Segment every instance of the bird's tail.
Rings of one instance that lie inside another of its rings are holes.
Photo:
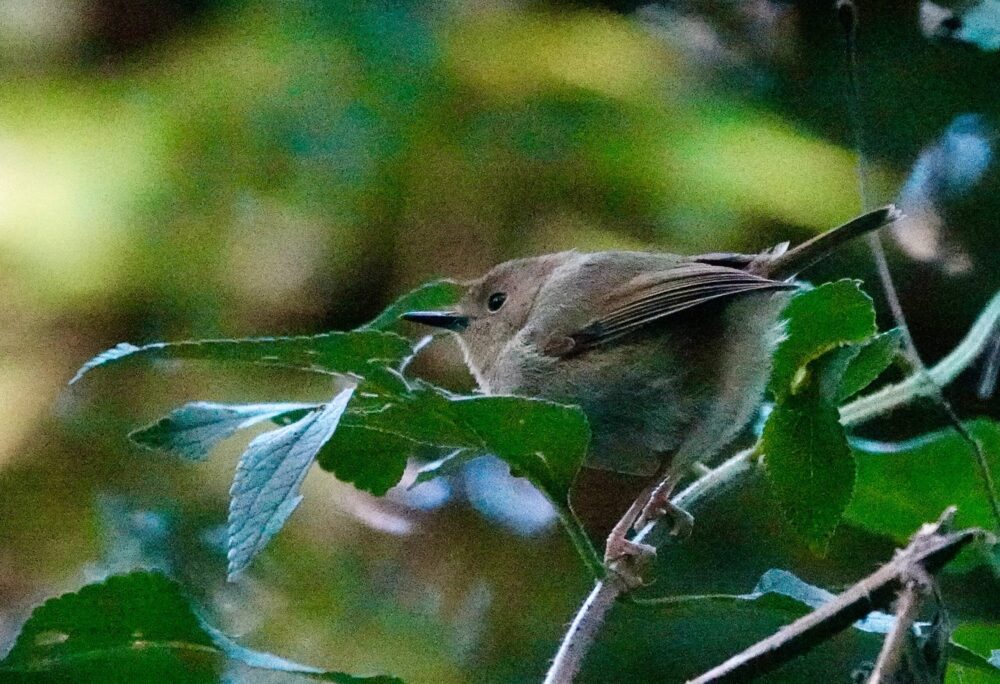
[[[795,247],[784,252],[759,261],[748,269],[766,277],[780,279],[791,277],[822,259],[848,242],[864,234],[877,230],[902,218],[902,212],[890,204],[857,217],[840,226],[827,231]]]

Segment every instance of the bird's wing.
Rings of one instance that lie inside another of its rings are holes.
[[[640,275],[609,293],[601,316],[583,328],[568,336],[573,343],[566,352],[576,352],[612,341],[622,336],[672,315],[714,300],[753,292],[796,289],[792,283],[768,279],[739,269],[691,260],[663,270]]]

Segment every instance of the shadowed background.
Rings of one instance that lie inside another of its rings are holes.
[[[334,669],[391,672],[413,682],[522,681],[539,678],[588,582],[540,496],[498,464],[480,460],[456,478],[376,500],[316,470],[306,482],[302,508],[238,585],[224,584],[223,523],[239,439],[199,466],[139,450],[124,435],[186,400],[314,400],[330,393],[316,378],[267,370],[165,365],[108,371],[67,390],[66,382],[87,357],[120,341],[314,333],[359,325],[404,291],[434,276],[471,277],[503,259],[563,249],[756,250],[786,239],[801,240],[860,211],[839,27],[826,3],[678,3],[637,9],[636,3],[215,1],[2,0],[0,9],[0,331],[0,653],[35,603],[98,576],[142,565],[168,569],[224,627],[255,647]],[[996,53],[929,40],[920,32],[917,3],[860,4],[864,135],[874,163],[872,193],[879,202],[893,200],[908,181],[916,197],[930,181],[910,174],[919,155],[962,113],[1000,114]],[[845,526],[823,560],[796,547],[759,485],[707,510],[687,545],[671,548],[662,592],[746,592],[769,567],[791,567],[807,580],[836,590],[890,555],[891,544]],[[889,248],[918,345],[931,362],[950,349],[1000,282],[996,254],[997,171],[984,162],[980,182],[943,195],[943,228]],[[623,609],[587,670],[587,679],[668,677],[678,662],[711,664],[730,648],[718,616],[646,618]],[[457,390],[472,388],[453,347],[444,342],[418,360],[417,370]],[[860,276],[879,300],[869,256],[860,244],[811,272],[813,279]],[[944,423],[935,412],[912,410],[876,426],[871,436],[904,436]],[[995,403],[976,400],[972,375],[949,390],[962,412],[998,415]],[[851,647],[851,635],[824,647],[792,671],[820,673]],[[954,600],[993,616],[999,609],[967,588]],[[974,151],[958,151],[955,163],[975,165]]]

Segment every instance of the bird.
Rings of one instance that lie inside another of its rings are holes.
[[[659,252],[613,251],[591,252],[566,251],[503,262],[469,283],[455,307],[442,311],[413,311],[401,315],[405,320],[450,331],[457,339],[467,366],[483,394],[536,397],[581,407],[590,424],[592,436],[585,466],[648,479],[641,507],[631,509],[608,538],[606,561],[628,554],[649,553],[626,539],[629,528],[663,514],[672,514],[677,533],[690,532],[691,516],[669,504],[669,495],[693,464],[711,459],[746,426],[762,403],[770,371],[771,355],[782,334],[781,312],[792,294],[802,286],[794,277],[848,241],[898,220],[902,214],[890,204],[852,219],[793,248],[786,242],[756,254],[716,253],[688,256]]]

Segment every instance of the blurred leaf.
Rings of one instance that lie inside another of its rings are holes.
[[[692,619],[721,611],[728,613],[729,638],[740,643],[754,643],[745,637],[751,626],[760,623],[785,625],[822,606],[837,597],[834,593],[803,581],[793,573],[783,569],[770,569],[764,573],[751,593],[739,595],[680,596],[672,597],[657,605],[660,615],[674,615]],[[977,682],[996,681],[1000,673],[1000,663],[995,662],[994,647],[1000,646],[1000,627],[993,625],[960,625],[952,635],[949,644],[949,682]],[[882,641],[874,635],[887,634],[895,622],[893,615],[878,611],[873,611],[864,618],[853,623],[853,628],[862,635],[862,643],[877,649]],[[929,628],[930,624],[917,622],[916,626],[923,632]],[[737,652],[740,647],[732,646],[729,650],[730,654]],[[860,653],[853,656],[855,661],[864,659]],[[972,677],[964,680],[957,675]]]
[[[420,484],[439,477],[452,475],[460,471],[464,465],[470,461],[488,455],[472,449],[458,449],[450,452],[443,457],[425,464],[419,470],[412,486]]]
[[[855,449],[857,465],[857,480],[853,499],[845,512],[845,520],[869,531],[888,536],[900,543],[904,542],[921,523],[934,519],[948,505],[958,506],[955,524],[959,527],[979,527],[990,529],[994,522],[981,477],[968,443],[952,429],[945,429],[902,443],[885,443],[877,450],[878,443],[861,443],[864,447]],[[979,419],[966,424],[972,435],[979,441],[995,473],[1000,467],[1000,426],[991,420]]]
[[[845,279],[823,285],[795,296],[785,309],[783,316],[788,321],[786,338],[780,343],[774,354],[770,390],[780,400],[791,391],[804,366],[827,352],[848,343],[863,341],[876,333],[874,310],[871,298],[861,290],[859,281]]]
[[[1000,50],[1000,0],[980,0],[967,10],[962,17],[962,25],[955,36],[960,40],[971,43],[987,51],[995,51]]]
[[[946,682],[976,682],[996,681],[1000,675],[996,674],[1000,667],[1000,624],[972,623],[965,623],[957,626],[951,634],[951,641],[954,646]]]
[[[412,353],[411,343],[396,334],[372,330],[360,330],[349,332],[334,332],[311,336],[190,341],[171,343],[154,343],[139,347],[128,343],[122,343],[85,363],[71,380],[70,385],[76,382],[92,369],[140,356],[152,359],[175,359],[238,362],[330,373],[362,373],[372,359],[394,364],[400,363]]]
[[[453,280],[442,279],[424,284],[399,298],[369,323],[360,329],[400,332],[403,326],[400,316],[404,313],[411,311],[426,310],[444,310],[454,305],[465,292],[465,288]]]
[[[458,450],[460,458],[491,454],[506,462],[515,476],[526,477],[547,496],[556,507],[578,550],[592,572],[601,576],[604,567],[570,506],[569,491],[585,457],[590,439],[589,425],[581,409],[538,399],[507,396],[461,397],[426,383],[416,382],[411,394],[388,399],[388,403],[378,411],[348,414],[343,426],[379,432],[438,449]],[[368,486],[375,481],[380,489],[389,485],[382,467],[386,459],[398,465],[402,462],[403,443],[382,441],[378,446],[387,448],[384,452],[370,451],[369,457],[380,452],[378,460],[364,460],[348,446],[342,447],[354,469],[352,477]],[[336,468],[336,456],[331,446],[327,463]],[[379,472],[361,474],[374,466]],[[377,438],[370,435],[366,439],[373,443]]]
[[[332,473],[341,481],[352,483],[356,487],[378,496],[383,495],[402,478],[408,459],[420,445],[411,440],[396,434],[370,428],[360,425],[342,425],[322,447],[318,456],[318,463],[323,469]]]
[[[815,552],[822,555],[850,500],[854,486],[856,466],[841,425],[838,411],[814,388],[791,395],[778,403],[769,416],[762,437],[765,471],[784,516]]]
[[[228,528],[228,575],[230,579],[236,576],[279,530],[300,502],[299,487],[321,448],[333,434],[354,392],[353,387],[340,392],[323,408],[290,425],[261,435],[254,439],[241,457],[232,486]]]
[[[218,443],[240,430],[268,420],[300,420],[306,413],[320,408],[316,404],[286,403],[244,404],[222,404],[207,402],[193,402],[184,405],[149,426],[132,432],[128,436],[135,442],[150,449],[175,453],[195,461],[203,460]]]
[[[864,389],[878,378],[891,364],[899,348],[902,337],[902,331],[898,329],[893,329],[877,336],[863,345],[850,362],[841,376],[839,385],[838,400],[843,401]]]
[[[236,660],[252,668],[282,672],[308,679],[341,683],[399,684],[399,680],[389,677],[360,678],[296,664],[272,655],[243,648],[203,621],[194,611],[179,585],[160,574],[145,571],[116,576],[49,600],[35,610],[20,632],[12,650],[0,664],[0,673],[4,681],[58,681],[116,683],[151,681],[219,682],[227,660]]]
[[[975,45],[984,51],[993,52],[1000,50],[1000,0],[981,0],[959,4],[962,12],[958,13],[929,0],[923,0],[920,5],[921,28],[928,38],[946,39]]]
[[[504,396],[463,397],[449,395],[433,387],[422,385],[420,391],[413,396],[392,403],[381,412],[364,416],[359,424],[357,416],[352,416],[349,423],[397,435],[415,442],[443,448],[466,449],[495,455],[509,464],[514,474],[529,478],[559,506],[566,506],[569,490],[586,454],[591,432],[581,409],[538,399]]]

